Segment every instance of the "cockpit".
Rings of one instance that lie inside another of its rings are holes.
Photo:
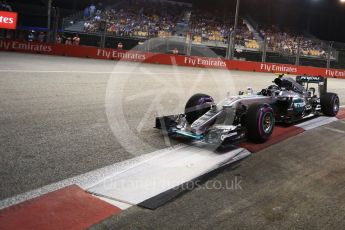
[[[269,96],[273,96],[277,95],[282,91],[292,91],[297,93],[302,94],[306,93],[306,91],[302,85],[301,85],[293,79],[289,77],[282,77],[284,78],[278,77],[280,78],[277,78],[272,82],[276,84],[274,85],[272,85],[267,88],[268,89],[263,89],[261,92],[262,95]]]

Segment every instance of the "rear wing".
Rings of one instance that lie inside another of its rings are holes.
[[[324,77],[318,76],[298,76],[297,75],[296,80],[299,84],[310,83],[324,83],[325,79]]]
[[[295,81],[304,86],[307,84],[306,88],[308,88],[309,83],[314,83],[318,84],[319,88],[319,90],[320,96],[325,94],[327,91],[327,78],[320,76],[297,76]]]

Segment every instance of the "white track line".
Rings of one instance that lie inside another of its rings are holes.
[[[339,120],[335,117],[330,117],[320,116],[304,122],[300,123],[296,125],[295,126],[303,129],[307,131],[321,126],[326,125],[333,122],[337,121]]]
[[[43,195],[71,185],[75,184],[79,186],[85,190],[97,184],[104,179],[112,176],[126,171],[156,157],[169,150],[180,148],[186,145],[175,145],[177,146],[167,148],[153,152],[134,158],[108,166],[92,171],[70,178],[44,186],[43,187],[26,192],[0,201],[0,210],[23,202]]]
[[[335,132],[343,134],[345,134],[345,131],[338,129],[330,127],[325,127],[323,128],[334,132]]]

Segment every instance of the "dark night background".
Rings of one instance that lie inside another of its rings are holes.
[[[338,0],[241,0],[240,16],[251,16],[258,24],[276,25],[282,29],[288,28],[300,33],[307,32],[321,39],[334,41],[345,42],[345,3],[342,3]],[[14,1],[7,1],[13,6],[14,10],[19,11],[21,16],[20,21],[20,25],[31,26],[46,26],[45,11],[47,0],[16,0]],[[208,10],[216,10],[222,13],[222,15],[227,15],[227,13],[234,14],[235,10],[236,0],[184,0],[184,2],[191,2],[195,6]],[[60,8],[61,16],[67,16],[76,11],[80,11],[92,1],[89,0],[53,0],[53,6]],[[103,0],[104,4],[116,2],[116,0]],[[99,2],[96,0],[93,2]]]

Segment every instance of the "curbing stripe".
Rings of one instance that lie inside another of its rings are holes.
[[[113,215],[121,212],[122,210],[88,194],[81,188],[75,185],[72,185],[17,205],[4,209],[0,211],[0,229],[4,230],[21,229],[48,229],[52,230],[65,229],[71,229],[80,230],[85,229]]]
[[[280,126],[275,126],[273,130],[273,132],[270,138],[270,139],[263,143],[254,143],[246,141],[241,143],[240,142],[240,146],[247,149],[253,153],[259,152],[260,151],[270,146],[281,142],[284,140],[297,135],[305,131],[301,128],[293,126],[286,127]]]

